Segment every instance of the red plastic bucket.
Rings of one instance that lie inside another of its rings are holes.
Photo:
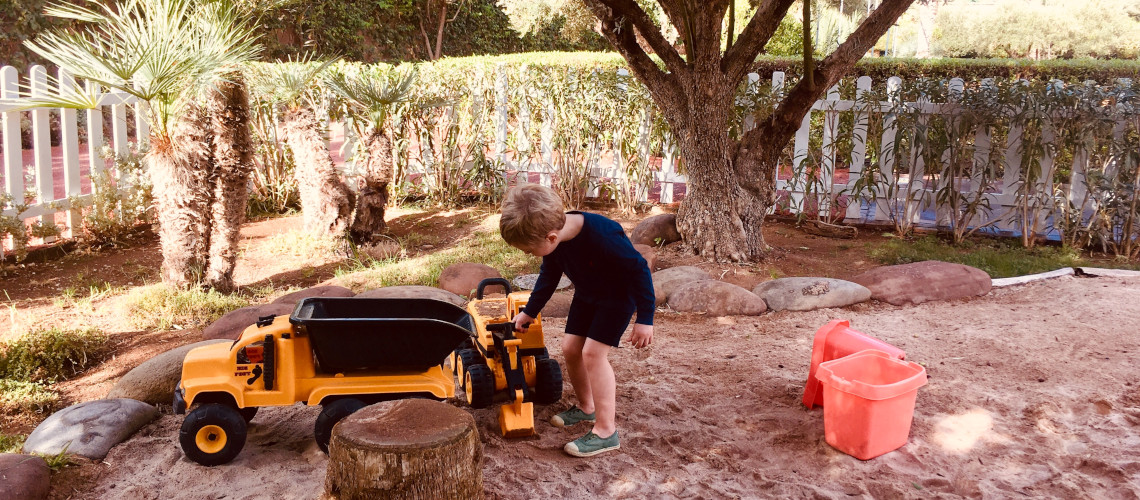
[[[817,369],[821,363],[844,357],[868,349],[875,349],[889,354],[896,358],[905,359],[905,352],[887,343],[866,335],[850,328],[850,323],[846,320],[833,320],[818,330],[814,337],[811,361],[802,403],[810,409],[814,406],[823,406],[824,402],[822,387],[817,379]]]
[[[916,363],[900,360],[885,352],[874,350],[866,350],[842,358],[820,364],[817,376],[823,385],[825,438],[830,445],[843,452],[862,460],[867,460],[894,450],[906,444],[912,422],[917,390],[927,382],[925,368]]]

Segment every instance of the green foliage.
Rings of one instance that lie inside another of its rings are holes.
[[[74,376],[97,362],[105,351],[107,337],[97,329],[67,330],[52,328],[53,329],[31,331],[12,341],[0,345],[0,378],[16,379],[22,381],[37,381],[54,382]]]
[[[28,435],[21,434],[8,434],[0,433],[0,453],[20,453]]]
[[[1140,71],[1140,62],[1133,60],[1047,60],[1037,61],[1026,59],[919,59],[897,58],[864,58],[858,62],[849,77],[869,76],[877,82],[882,82],[893,76],[898,76],[905,81],[922,78],[935,79],[961,78],[967,81],[979,80],[986,78],[1004,78],[1049,81],[1055,79],[1070,83],[1080,83],[1091,80],[1101,84],[1110,84],[1120,78],[1134,78]],[[769,78],[773,71],[784,71],[790,78],[802,75],[802,61],[794,58],[763,56],[756,61],[753,70],[764,78]]]
[[[189,328],[207,325],[231,310],[250,305],[250,301],[246,298],[238,295],[226,295],[212,289],[205,291],[198,288],[178,289],[160,285],[155,285],[133,291],[127,298],[126,311],[133,325],[142,329],[154,329]]]
[[[60,401],[59,394],[52,390],[47,386],[41,383],[4,378],[0,378],[0,415],[8,415],[32,413],[50,413],[59,407]],[[0,453],[5,453],[8,448],[21,446],[25,436],[8,436],[0,434]]]
[[[84,211],[83,224],[83,238],[90,243],[96,245],[119,244],[140,224],[148,224],[153,222],[153,214],[150,210],[153,201],[152,186],[146,173],[144,163],[145,151],[141,151],[132,143],[126,155],[116,155],[110,147],[105,147],[102,153],[104,159],[113,159],[117,178],[113,179],[108,170],[99,170],[92,175],[93,194],[89,207]]]
[[[1005,240],[984,239],[968,241],[958,245],[952,245],[938,238],[929,236],[913,240],[895,239],[869,251],[870,257],[885,265],[892,265],[934,260],[964,264],[983,270],[993,278],[1004,278],[1050,271],[1060,268],[1087,265],[1076,249],[1045,246],[1027,250]],[[1097,267],[1105,267],[1099,262]]]

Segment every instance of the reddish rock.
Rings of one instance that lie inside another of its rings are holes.
[[[277,298],[272,303],[296,305],[301,299],[313,297],[352,297],[356,294],[351,290],[341,286],[327,285],[313,287],[290,293]]]
[[[449,291],[438,288],[418,285],[408,285],[404,286],[393,286],[370,290],[357,294],[356,297],[366,298],[370,297],[379,298],[427,298],[446,301],[461,307],[465,306],[466,299]]]
[[[930,301],[954,299],[984,295],[990,291],[992,284],[990,276],[982,270],[965,265],[936,261],[925,261],[916,263],[875,268],[851,279],[851,281],[862,285],[872,292],[871,298],[896,305],[918,304]]]
[[[553,294],[541,312],[542,317],[559,318],[563,318],[567,317],[569,309],[573,299],[573,291],[569,292],[557,292]]]
[[[703,312],[715,316],[746,315],[759,315],[765,312],[767,308],[764,300],[746,289],[732,284],[715,280],[702,280],[685,284],[676,289],[669,297],[668,303],[671,308],[680,312]]]
[[[7,500],[40,500],[48,498],[50,487],[50,471],[44,459],[33,455],[0,453],[0,498]]]
[[[678,266],[658,271],[652,274],[652,278],[657,307],[666,303],[671,293],[681,286],[695,281],[712,279],[711,275],[699,268],[694,266]]]
[[[656,259],[655,251],[652,246],[641,244],[633,244],[634,247],[646,261],[651,272],[655,269]]]
[[[681,236],[677,230],[676,225],[676,214],[663,214],[643,219],[633,230],[630,237],[631,241],[635,244],[642,244],[651,246],[667,244],[672,242],[681,240]]]
[[[447,267],[441,273],[439,279],[440,288],[461,296],[473,296],[480,281],[489,278],[502,278],[500,272],[494,268],[483,264],[469,263],[457,263]]]
[[[263,305],[242,307],[228,313],[202,331],[202,336],[206,339],[223,339],[236,340],[247,327],[254,324],[261,317],[266,316],[289,315],[293,310],[294,306],[289,304],[273,303]]]

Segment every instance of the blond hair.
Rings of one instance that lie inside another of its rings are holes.
[[[552,231],[559,231],[565,223],[565,213],[561,198],[554,190],[537,184],[525,184],[509,190],[501,207],[500,232],[505,241],[512,245],[528,245],[538,243]]]

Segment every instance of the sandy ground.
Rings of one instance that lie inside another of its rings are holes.
[[[623,449],[587,460],[564,456],[561,446],[587,428],[555,429],[544,422],[573,401],[569,385],[561,404],[536,409],[539,436],[509,441],[498,436],[494,409],[474,411],[485,449],[484,480],[488,498],[1033,498],[1140,498],[1140,373],[1136,362],[1140,344],[1140,280],[1065,277],[991,292],[986,297],[901,308],[873,302],[846,309],[776,313],[753,318],[719,318],[659,312],[654,345],[645,350],[619,349],[611,357],[619,382],[619,423]],[[67,483],[53,485],[53,498],[209,499],[316,498],[322,490],[327,460],[310,438],[317,410],[295,407],[263,410],[253,422],[245,449],[233,463],[209,469],[184,459],[176,441],[181,417],[167,414],[112,451],[105,460],[57,477]],[[800,402],[815,330],[835,317],[849,319],[854,328],[905,349],[909,359],[926,365],[930,382],[919,391],[909,444],[898,450],[864,462],[833,449],[824,440],[823,410],[807,410]],[[550,338],[552,355],[560,358],[559,333]],[[548,331],[561,332],[561,321],[548,320]]]

